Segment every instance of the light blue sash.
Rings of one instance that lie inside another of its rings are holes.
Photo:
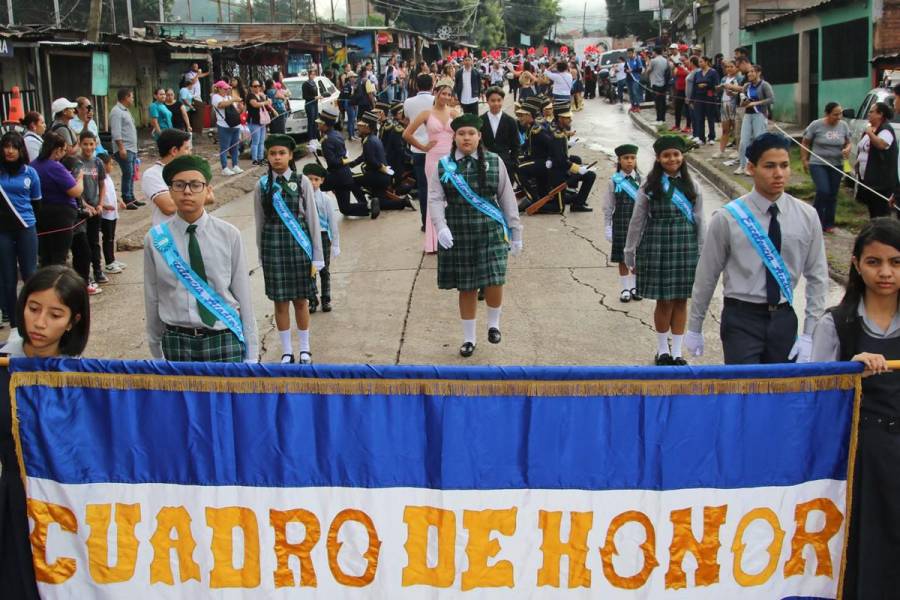
[[[612,178],[614,185],[614,192],[617,193],[624,190],[628,196],[634,201],[637,197],[638,192],[638,188],[635,182],[630,180],[621,172],[616,172]]]
[[[691,203],[679,188],[670,183],[668,175],[663,174],[661,180],[663,193],[668,194],[670,187],[673,189],[671,201],[691,224],[694,224],[693,207]]]
[[[519,131],[518,130],[519,142],[520,146],[525,144],[527,140],[526,136],[523,132]]]
[[[245,342],[242,322],[237,311],[233,308],[213,289],[202,279],[195,272],[179,253],[171,234],[168,223],[161,223],[150,230],[153,246],[160,253],[171,270],[192,296],[233,332],[243,346]]]
[[[725,205],[725,209],[733,216],[760,257],[764,265],[773,276],[778,284],[782,295],[790,305],[793,301],[793,295],[791,275],[784,262],[782,257],[761,225],[744,201],[739,198]]]
[[[457,166],[456,162],[452,161],[448,155],[440,159],[440,164],[444,167],[444,172],[440,180],[445,183],[449,181],[466,201],[477,210],[500,224],[503,229],[505,241],[509,242],[509,229],[504,215],[498,206],[478,195],[468,184],[463,176],[457,172]]]
[[[283,198],[280,184],[273,182],[273,192],[272,199],[273,207],[283,223],[300,247],[307,255],[312,262],[313,259],[313,247],[308,235],[303,230],[295,215],[288,208]],[[268,188],[268,176],[263,176],[260,181],[261,186],[264,191]]]
[[[325,204],[329,202],[320,189],[315,192],[316,196],[316,206],[320,224],[321,227],[327,232],[329,240],[333,240],[332,231],[332,225],[329,218],[327,206],[324,213],[319,207],[319,198],[321,198]]]

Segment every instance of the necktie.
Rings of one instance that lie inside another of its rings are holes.
[[[768,235],[773,245],[779,253],[781,250],[781,230],[778,215],[779,211],[778,206],[773,203],[768,209],[771,219],[769,224]],[[781,295],[780,288],[775,278],[767,268],[766,271],[766,290],[767,304],[774,306],[779,304]]]
[[[191,269],[205,282],[207,282],[205,267],[199,243],[196,236],[197,224],[192,224],[187,227],[187,233],[189,237],[188,246],[188,251]],[[197,306],[202,321],[206,326],[211,327],[216,323],[216,318],[203,304],[198,301]]]

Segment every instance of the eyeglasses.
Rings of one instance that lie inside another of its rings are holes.
[[[194,193],[200,193],[207,187],[207,183],[203,181],[195,180],[192,181],[176,180],[171,182],[171,190],[178,192],[183,192],[187,189]]]
[[[88,111],[92,111],[93,110],[93,106],[89,105],[85,106],[84,109]]]

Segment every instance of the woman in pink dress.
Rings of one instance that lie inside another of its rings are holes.
[[[450,152],[454,133],[450,125],[451,121],[462,112],[454,105],[453,86],[452,80],[443,79],[438,82],[433,91],[435,98],[432,109],[423,111],[406,128],[403,135],[404,139],[413,146],[426,153],[426,159],[425,166],[426,176],[437,169],[438,161]],[[426,217],[426,232],[424,248],[425,253],[437,253],[437,236],[430,219]],[[424,146],[414,138],[414,132],[424,123],[429,135],[429,142]],[[427,198],[418,200],[427,203]]]

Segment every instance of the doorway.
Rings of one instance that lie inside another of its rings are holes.
[[[806,32],[809,51],[809,74],[807,95],[809,115],[809,122],[819,117],[819,81],[820,77],[819,60],[819,30],[816,29]]]

